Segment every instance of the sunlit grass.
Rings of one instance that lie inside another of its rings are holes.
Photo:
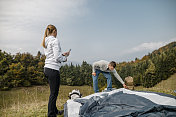
[[[175,74],[171,76],[171,77],[166,80],[164,80],[159,83],[155,86],[151,88],[145,88],[141,86],[137,87],[135,87],[135,90],[144,91],[148,91],[157,92],[169,94],[176,96],[176,93],[173,91],[176,90],[176,72]]]
[[[47,116],[47,109],[49,94],[49,86],[34,86],[36,87],[20,88],[13,89],[10,91],[0,91],[0,116],[5,117],[43,117]],[[58,109],[62,109],[64,108],[63,106],[68,99],[68,94],[74,89],[79,89],[81,93],[85,96],[89,95],[93,93],[93,91],[92,87],[88,86],[61,86],[57,102],[57,105]]]

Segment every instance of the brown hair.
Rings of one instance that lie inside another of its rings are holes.
[[[110,65],[113,66],[115,69],[116,65],[116,62],[112,61],[111,60]]]
[[[55,26],[50,24],[50,26],[49,24],[45,30],[45,32],[42,44],[43,47],[46,48],[45,43],[45,39],[48,35],[53,34],[51,33],[55,30],[56,32],[57,30]]]

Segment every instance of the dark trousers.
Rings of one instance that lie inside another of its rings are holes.
[[[56,117],[56,115],[58,112],[58,110],[56,106],[56,102],[59,91],[60,83],[60,73],[59,71],[48,68],[44,68],[44,72],[45,76],[48,80],[50,88],[50,93],[48,105],[48,117]]]

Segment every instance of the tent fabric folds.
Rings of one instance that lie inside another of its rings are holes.
[[[127,89],[121,88],[122,89],[118,89],[108,92],[102,92],[93,94],[82,98],[78,98],[74,100],[67,100],[67,102],[64,106],[64,117],[119,117],[123,116],[130,117],[137,117],[135,116],[144,117],[172,117],[176,116],[176,97],[171,95],[164,94],[151,92],[132,91]]]

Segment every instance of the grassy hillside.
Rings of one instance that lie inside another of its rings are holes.
[[[144,91],[148,91],[159,92],[169,94],[176,96],[176,93],[174,93],[174,90],[176,90],[176,73],[174,74],[166,80],[164,80],[159,83],[153,87],[151,88],[145,88],[141,86],[137,87],[135,87],[135,90]]]

